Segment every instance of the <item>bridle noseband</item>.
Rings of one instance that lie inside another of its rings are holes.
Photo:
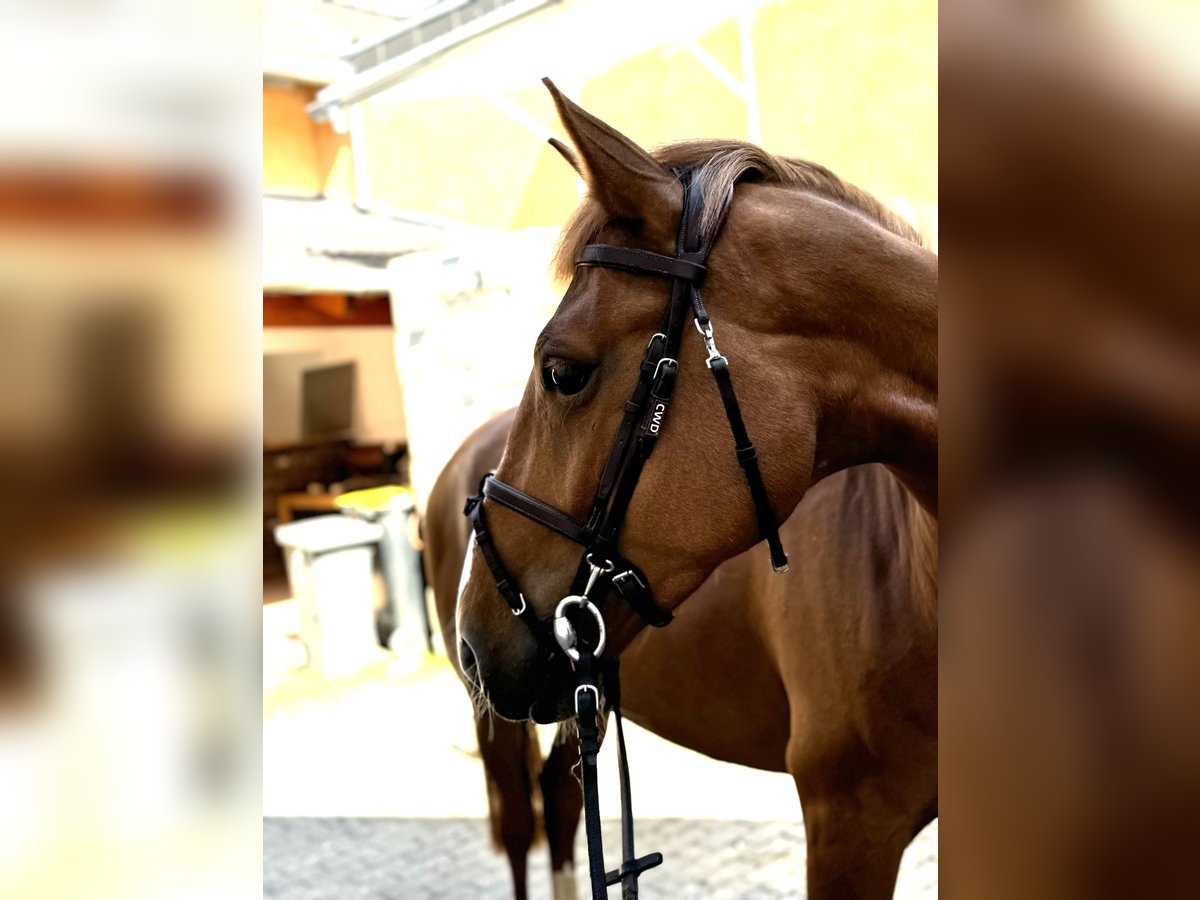
[[[721,216],[707,235],[699,230],[705,199],[700,185],[687,170],[678,173],[684,190],[676,253],[674,258],[646,250],[601,244],[585,245],[575,265],[598,266],[672,280],[671,298],[658,331],[651,335],[639,368],[638,380],[624,412],[586,519],[582,524],[568,514],[490,475],[484,477],[478,494],[468,500],[464,512],[471,519],[476,543],[499,591],[515,615],[527,624],[547,660],[560,650],[570,658],[580,681],[574,695],[582,748],[586,821],[594,900],[606,897],[606,885],[622,881],[626,896],[636,896],[638,873],[661,862],[661,854],[635,859],[629,804],[628,776],[617,696],[619,688],[614,665],[606,680],[617,717],[622,795],[625,859],[622,868],[605,876],[599,836],[599,810],[595,795],[595,756],[600,746],[596,721],[601,705],[592,664],[605,648],[605,625],[599,606],[612,588],[649,626],[664,627],[673,616],[656,603],[645,573],[618,552],[619,533],[644,466],[657,444],[676,385],[679,350],[689,317],[702,338],[735,443],[735,454],[746,478],[757,517],[760,537],[768,542],[774,571],[787,572],[787,561],[752,442],[747,433],[729,373],[728,359],[717,350],[712,325],[699,290],[707,275],[706,263],[732,200],[732,188],[722,200]],[[484,499],[499,504],[584,547],[569,595],[559,602],[552,620],[539,619],[500,557],[487,524]]]

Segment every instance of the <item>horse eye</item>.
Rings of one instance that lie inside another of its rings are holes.
[[[595,369],[595,365],[559,359],[550,359],[542,368],[542,379],[544,388],[550,392],[556,392],[565,396],[573,395],[583,390]]]

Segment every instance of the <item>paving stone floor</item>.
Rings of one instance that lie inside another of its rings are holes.
[[[264,822],[264,896],[278,900],[502,900],[511,896],[511,883],[506,858],[492,850],[483,819],[267,818]],[[638,852],[663,851],[665,865],[642,876],[642,896],[647,899],[708,900],[804,898],[803,826],[796,822],[690,819],[647,819],[638,821]],[[937,897],[937,823],[919,834],[905,855],[896,897],[929,900]],[[531,854],[529,882],[531,900],[548,900],[550,894],[548,855],[543,845]],[[611,851],[610,867],[614,865],[619,843],[617,820],[605,820],[605,844]],[[586,860],[582,828],[577,838],[577,861]],[[586,896],[585,870],[577,873],[580,899]]]

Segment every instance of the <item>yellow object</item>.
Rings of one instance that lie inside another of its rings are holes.
[[[335,502],[338,508],[343,510],[348,509],[363,512],[384,512],[392,508],[394,502],[398,497],[406,496],[412,501],[413,493],[410,487],[395,485],[386,485],[378,487],[348,492],[338,496]]]

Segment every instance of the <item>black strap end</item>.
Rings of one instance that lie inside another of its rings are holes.
[[[606,885],[610,886],[620,883],[627,877],[631,875],[635,877],[648,870],[662,864],[663,860],[662,853],[655,852],[639,858],[625,862],[619,869],[611,870],[605,874]]]

